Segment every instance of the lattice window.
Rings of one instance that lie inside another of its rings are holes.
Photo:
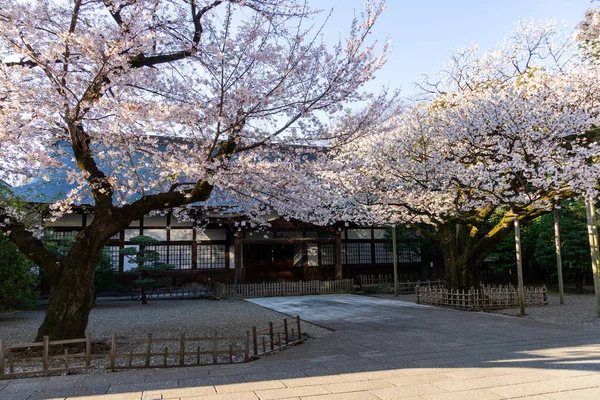
[[[118,246],[105,246],[104,248],[104,252],[109,256],[111,261],[112,269],[117,270],[119,270],[119,253],[120,247]]]
[[[121,236],[121,233],[119,232],[117,233],[111,237],[110,238],[109,240],[120,240]]]
[[[400,248],[402,249],[398,249],[398,262],[401,263],[420,263],[421,261],[421,256],[416,250],[408,248]]]
[[[169,245],[169,263],[173,265],[178,269],[192,269],[192,245]]]
[[[360,248],[359,243],[346,243],[344,247],[345,247],[345,253],[344,258],[345,264],[359,264],[360,262]]]
[[[372,264],[371,253],[371,242],[350,242],[343,244],[342,254],[343,252],[343,264]]]
[[[388,248],[385,243],[377,242],[375,244],[375,264],[382,264],[393,263],[393,253]]]
[[[321,265],[326,266],[330,266],[335,264],[335,246],[332,244],[322,244],[320,245]]]
[[[53,240],[59,241],[68,239],[72,239],[76,237],[76,235],[80,232],[76,231],[53,231],[50,235],[50,239]]]
[[[206,244],[200,244],[197,248],[197,267],[200,269],[218,269],[226,267],[226,245]]]
[[[371,264],[372,262],[372,258],[371,243],[369,242],[367,243],[359,243],[360,247],[360,264]]]

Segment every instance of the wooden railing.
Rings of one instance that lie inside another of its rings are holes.
[[[86,332],[86,338],[70,340],[50,341],[46,335],[43,342],[27,343],[7,346],[5,340],[0,340],[0,379],[29,375],[47,375],[89,368],[106,368],[111,371],[123,369],[148,368],[162,368],[218,364],[243,363],[299,343],[305,339],[302,333],[300,317],[296,317],[291,324],[285,318],[282,325],[275,325],[271,321],[266,329],[258,329],[254,326],[242,336],[219,336],[218,330],[210,337],[189,337],[184,333],[174,338],[156,338],[149,332],[146,338],[126,338],[113,334],[109,346],[92,346],[92,335]],[[64,349],[64,353],[58,353]]]
[[[349,279],[344,280],[322,281],[276,282],[268,282],[244,284],[228,284],[214,283],[215,296],[223,298],[240,297],[259,297],[322,294],[352,293],[353,289],[353,280]]]
[[[481,310],[519,307],[518,290],[512,286],[485,286],[480,289],[460,290],[451,290],[440,287],[434,287],[420,286],[416,288],[416,303],[421,304],[433,305],[451,308],[469,310]],[[524,293],[526,306],[548,305],[547,294],[547,290],[545,286],[539,287],[526,287]]]

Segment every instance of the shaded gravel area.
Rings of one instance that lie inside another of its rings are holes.
[[[600,326],[600,318],[598,318],[596,310],[596,300],[594,295],[566,295],[564,304],[560,305],[559,294],[548,294],[548,305],[544,306],[530,307],[526,308],[526,314],[525,318],[547,322],[568,325],[589,325]],[[515,309],[506,309],[494,311],[494,313],[498,313],[506,315],[519,316],[519,308]]]
[[[276,325],[282,324],[285,317],[291,322],[291,318],[275,311],[241,300],[234,299],[222,300],[188,299],[190,300],[150,300],[149,304],[143,305],[138,301],[115,300],[99,301],[90,314],[88,329],[92,333],[94,340],[108,340],[114,331],[119,337],[144,338],[150,332],[156,337],[179,337],[180,332],[185,332],[187,336],[211,336],[216,329],[220,336],[240,336],[255,326],[259,329],[265,329],[271,321]],[[44,316],[44,310],[39,309],[5,314],[0,314],[0,338],[6,340],[8,345],[33,341]],[[311,337],[323,336],[331,331],[303,321],[302,328]]]
[[[548,293],[548,306],[526,307],[526,318],[544,322],[568,325],[581,325],[600,326],[600,318],[598,318],[596,310],[596,300],[594,295],[565,295],[565,304],[560,305],[559,294]],[[402,301],[415,302],[415,295],[400,295],[396,298],[394,295],[386,294],[377,294],[373,296],[385,299],[396,299]],[[494,313],[512,316],[519,316],[519,308],[490,311],[490,313]]]

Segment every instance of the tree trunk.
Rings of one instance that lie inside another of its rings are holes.
[[[444,274],[447,288],[456,289],[468,289],[472,286],[479,287],[478,266],[470,253],[472,246],[471,239],[460,234],[462,227],[444,226],[440,231],[440,246],[443,254],[445,270]]]
[[[147,298],[146,290],[144,286],[142,286],[141,289],[141,298],[142,304],[146,304],[148,303]]]
[[[439,227],[437,234],[433,236],[439,242],[444,260],[446,287],[450,289],[462,289],[467,290],[473,287],[479,288],[480,284],[479,271],[484,260],[493,252],[497,245],[511,230],[511,224],[503,220],[488,232],[480,232],[476,226],[471,225],[450,223]]]
[[[50,274],[51,286],[48,308],[43,322],[38,331],[36,340],[41,341],[46,334],[52,340],[65,340],[85,337],[89,314],[94,304],[94,280],[95,270],[103,249],[108,239],[123,227],[118,222],[107,217],[100,217],[96,216],[92,223],[77,235],[70,250],[65,257]]]
[[[93,286],[95,268],[101,252],[101,246],[96,255],[83,251],[72,251],[72,256],[64,260],[59,266],[59,271],[51,275],[51,286],[49,303],[44,320],[38,331],[36,340],[41,341],[46,334],[53,340],[59,340],[79,338],[85,337],[85,332],[88,322],[88,317],[94,303]]]

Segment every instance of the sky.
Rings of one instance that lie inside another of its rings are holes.
[[[368,90],[377,91],[380,87],[389,83],[391,88],[401,88],[403,97],[414,94],[414,83],[422,72],[432,77],[443,68],[443,59],[449,55],[452,49],[468,46],[474,42],[483,49],[492,49],[507,35],[513,30],[515,22],[520,18],[539,20],[552,19],[571,25],[576,25],[582,20],[585,9],[600,5],[588,0],[387,0],[388,7],[376,25],[372,38],[383,42],[389,35],[392,40],[392,52],[385,67],[379,72],[375,81],[369,84]],[[364,0],[307,0],[311,7],[325,10],[334,9],[334,14],[330,20],[325,31],[327,35],[336,40],[347,31],[355,11],[359,14],[364,8]]]

